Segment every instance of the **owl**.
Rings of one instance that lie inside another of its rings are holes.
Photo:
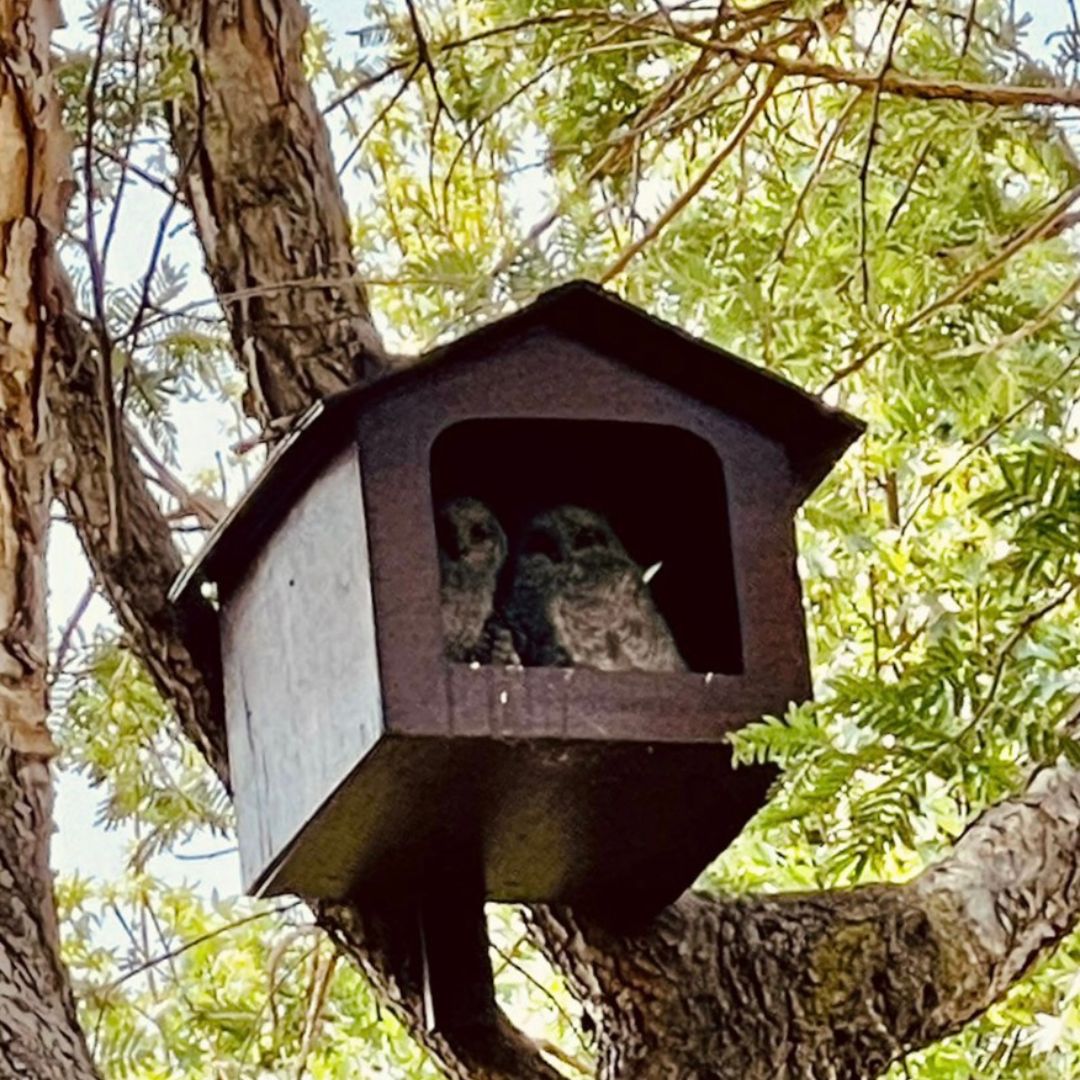
[[[503,614],[523,663],[532,666],[582,666],[608,671],[642,670],[656,672],[687,670],[667,625],[653,603],[643,572],[625,549],[605,517],[591,510],[574,506],[562,506],[536,516],[521,533],[515,551]]]
[[[454,662],[515,664],[519,662],[508,629],[501,624],[494,611],[494,597],[499,575],[507,555],[506,536],[498,520],[484,503],[472,497],[459,497],[443,503],[437,508],[436,523],[441,583],[440,595],[445,656]]]

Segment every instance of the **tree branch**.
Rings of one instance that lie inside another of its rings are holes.
[[[633,1075],[638,1080],[703,1075],[735,1080],[770,1080],[779,1075],[804,1080],[828,1075],[836,1080],[860,1080],[877,1075],[898,1058],[954,1032],[981,1013],[1073,926],[1080,914],[1080,771],[1064,763],[1038,771],[1024,795],[990,809],[972,824],[947,858],[907,884],[803,894],[716,899],[690,893],[662,914],[650,931],[630,940],[620,939],[564,909],[534,909],[531,924],[539,945],[591,1002],[610,1003],[602,1019],[601,1076]],[[687,996],[681,983],[692,969],[695,994]]]
[[[302,5],[291,0],[216,4],[201,0],[157,0],[170,22],[174,41],[191,56],[188,93],[169,110],[173,144],[179,160],[190,163],[179,182],[195,220],[208,271],[219,296],[237,295],[223,304],[235,349],[247,378],[246,410],[261,423],[300,411],[314,400],[382,371],[382,352],[353,255],[346,209],[331,157],[328,132],[303,71],[301,48],[307,21]],[[328,282],[318,289],[275,289],[274,285],[299,278]]]
[[[542,1058],[541,1047],[515,1028],[500,1010],[493,1025],[481,1025],[454,1032],[452,1037],[425,1030],[420,955],[409,947],[414,941],[414,913],[397,908],[393,911],[375,911],[355,905],[323,903],[316,906],[320,925],[327,929],[340,948],[366,973],[381,999],[389,1003],[414,1034],[423,1033],[422,1040],[454,1080],[558,1080],[562,1075]]]
[[[57,325],[61,348],[48,392],[57,433],[53,470],[56,492],[67,512],[95,574],[122,627],[161,693],[174,705],[183,732],[198,746],[227,786],[227,760],[215,611],[201,600],[182,612],[168,601],[168,589],[183,565],[169,525],[149,488],[124,424],[116,425],[112,454],[106,452],[107,405],[99,391],[102,357],[76,315],[70,287],[57,268],[58,286],[64,295],[65,311]],[[113,518],[113,501],[123,512]]]
[[[1008,108],[1021,108],[1025,106],[1080,107],[1080,86],[1020,86],[973,83],[955,79],[926,79],[911,77],[892,69],[884,73],[850,69],[801,57],[784,57],[769,45],[743,46],[724,40],[707,40],[681,29],[662,28],[653,22],[649,30],[697,48],[746,62],[760,64],[774,69],[783,76],[822,81],[912,99],[929,101],[948,100]],[[629,21],[616,15],[608,15],[612,21],[631,25]]]
[[[879,127],[882,87],[892,66],[894,53],[903,22],[913,0],[902,0],[899,12],[896,17],[873,90],[871,112],[864,154],[859,172],[860,194],[859,258],[864,304],[871,308],[871,282],[867,251],[868,229],[868,208],[870,167]],[[881,18],[883,22],[888,9],[887,5],[882,9]]]
[[[1053,201],[1043,215],[1006,242],[994,256],[940,296],[929,302],[896,328],[893,338],[880,338],[846,365],[833,372],[819,392],[824,393],[861,370],[894,339],[915,329],[936,313],[953,304],[957,303],[994,278],[1005,263],[1030,244],[1040,239],[1058,234],[1069,207],[1080,197],[1080,183],[1065,191]]]
[[[741,120],[727,140],[688,186],[659,216],[638,239],[627,246],[604,272],[599,279],[603,284],[619,274],[645,246],[653,240],[696,196],[747,135],[772,96],[780,77],[771,73],[759,94],[750,104]]]

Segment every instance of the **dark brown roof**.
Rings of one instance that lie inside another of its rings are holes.
[[[830,406],[786,380],[652,316],[591,282],[576,281],[548,290],[528,306],[427,353],[410,367],[372,384],[363,384],[331,396],[313,406],[275,451],[251,488],[208,538],[204,548],[172,587],[174,599],[204,579],[223,583],[252,559],[266,533],[273,528],[324,464],[343,445],[356,417],[369,402],[423,381],[434,368],[498,350],[508,342],[536,332],[553,331],[579,341],[598,352],[695,397],[750,426],[784,447],[803,496],[813,490],[864,428],[862,422]]]

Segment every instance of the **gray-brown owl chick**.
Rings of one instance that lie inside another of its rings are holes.
[[[631,558],[605,518],[592,510],[566,505],[536,516],[522,533],[515,550],[511,582],[503,614],[523,663],[532,666],[583,666],[609,671],[641,670],[657,672],[687,670],[667,624],[654,605],[640,567]]]
[[[441,602],[445,655],[451,661],[512,664],[519,663],[508,631],[494,615],[494,595],[499,575],[508,553],[505,532],[491,510],[482,501],[469,497],[459,497],[438,506],[436,517],[441,583]]]

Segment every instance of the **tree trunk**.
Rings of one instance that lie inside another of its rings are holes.
[[[687,895],[636,936],[618,935],[562,909],[533,909],[530,924],[540,946],[567,974],[598,1026],[603,1078],[871,1077],[898,1056],[947,1034],[977,1014],[1071,926],[1080,911],[1077,832],[1080,825],[1080,773],[1064,765],[1037,775],[1025,797],[995,808],[974,824],[947,860],[909,884],[794,896],[721,898]],[[63,284],[50,275],[48,224],[59,220],[59,154],[41,27],[27,18],[30,1],[1,0],[0,137],[22,153],[0,152],[0,222],[5,288],[2,299],[4,422],[0,447],[0,602],[4,815],[0,825],[0,873],[12,882],[0,906],[0,998],[17,999],[29,1023],[13,1025],[2,1005],[0,1076],[92,1076],[55,951],[55,932],[43,859],[48,826],[41,559],[48,494],[43,454],[44,384],[62,432],[55,479],[92,563],[153,677],[227,782],[217,668],[209,608],[175,613],[164,599],[180,558],[101,387],[103,358],[80,340]],[[327,136],[299,64],[304,18],[298,0],[231,0],[215,3],[160,0],[191,54],[191,97],[173,113],[174,139],[187,195],[248,383],[247,407],[263,423],[289,417],[318,397],[382,366],[348,240],[347,218],[329,156]],[[456,1078],[552,1078],[559,1075],[501,1014],[483,1028],[444,1036],[425,1031],[413,934],[393,913],[315,904],[320,922],[371,977],[377,991]],[[65,327],[56,359],[47,325]],[[67,320],[45,321],[65,304]],[[29,70],[37,95],[21,83]]]
[[[378,373],[382,366],[382,348],[370,321],[366,293],[358,277],[350,242],[348,216],[332,161],[328,133],[303,72],[301,51],[307,18],[300,4],[239,0],[159,0],[178,45],[191,51],[190,93],[173,104],[170,115],[174,149],[181,166],[179,182],[195,220],[210,275],[227,315],[235,348],[249,386],[244,400],[249,413],[264,424],[302,411],[314,400]]]
[[[53,231],[61,225],[68,195],[67,154],[51,89],[48,65],[49,35],[59,13],[47,0],[0,0],[0,1076],[12,1080],[93,1077],[95,1072],[77,1022],[73,996],[60,960],[49,860],[52,794],[49,760],[55,751],[47,726],[45,549],[50,501],[48,415],[44,391],[55,346],[48,322],[59,313],[51,268]]]

